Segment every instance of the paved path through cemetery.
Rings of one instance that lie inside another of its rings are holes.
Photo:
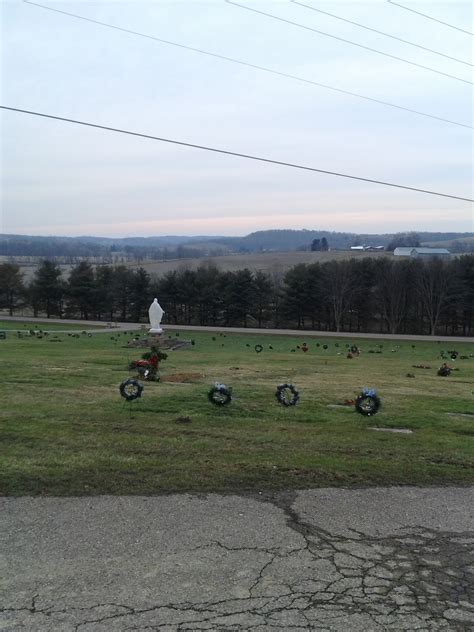
[[[161,325],[164,330],[180,331],[240,333],[263,335],[280,335],[304,337],[335,337],[353,339],[359,338],[364,339],[398,340],[415,341],[434,341],[468,343],[474,343],[474,337],[464,336],[438,336],[395,334],[385,334],[354,332],[342,332],[307,330],[276,329],[233,327],[225,327],[174,325],[165,323]],[[142,323],[108,323],[104,321],[90,321],[67,319],[56,319],[19,317],[15,316],[11,317],[2,315],[0,319],[19,322],[19,329],[23,328],[21,323],[37,323],[38,327],[42,324],[48,324],[48,331],[54,330],[54,324],[71,324],[82,327],[86,330],[90,327],[100,327],[100,329],[90,330],[92,333],[124,331],[142,329],[146,333],[151,325]],[[58,330],[58,333],[66,333],[65,330]],[[71,331],[77,333],[77,329]]]
[[[149,497],[45,498],[0,498],[0,629],[9,631],[60,632],[190,631],[205,630],[299,631],[312,630],[353,632],[474,630],[474,488],[396,488],[363,490],[325,489],[252,496],[232,495],[177,495]]]

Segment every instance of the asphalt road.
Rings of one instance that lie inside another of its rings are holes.
[[[163,330],[182,331],[221,332],[266,335],[266,334],[305,337],[334,337],[352,339],[365,339],[431,341],[474,343],[474,337],[456,336],[437,336],[415,335],[384,334],[353,332],[339,332],[308,330],[272,329],[233,327],[224,327],[173,325],[166,323],[162,324]],[[109,328],[106,321],[90,321],[67,319],[55,319],[24,317],[12,317],[1,315],[0,320],[8,320],[20,323],[27,322],[34,322],[40,324],[48,323],[48,330],[54,330],[54,324],[71,324],[82,326],[86,331],[88,326],[101,327],[103,331],[131,330],[143,328],[147,332],[150,325],[142,323],[129,323],[113,322]],[[98,330],[91,330],[94,334]]]
[[[201,630],[304,631],[311,630],[352,632],[474,630],[474,488],[380,488],[360,490],[327,489],[265,495],[181,495],[150,497],[44,498],[0,498],[0,629],[9,631],[58,632],[192,631]]]

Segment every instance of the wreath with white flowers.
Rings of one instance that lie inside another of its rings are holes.
[[[285,383],[284,384],[280,384],[277,388],[275,395],[279,403],[285,406],[294,406],[298,403],[300,396],[298,391],[293,384]]]
[[[127,401],[132,401],[138,398],[140,398],[144,389],[143,385],[136,379],[129,378],[125,380],[121,383],[119,388],[121,396]]]
[[[357,411],[361,414],[365,416],[371,416],[377,413],[381,406],[381,401],[376,392],[375,389],[364,388],[359,396],[355,399],[355,407]]]
[[[232,399],[232,389],[221,383],[217,383],[208,391],[208,400],[212,403],[217,406],[224,406],[230,403]]]
[[[254,348],[256,353],[261,353],[263,350],[263,346],[260,344],[256,344]]]

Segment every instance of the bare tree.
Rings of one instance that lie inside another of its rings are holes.
[[[322,284],[322,295],[327,302],[331,311],[336,331],[340,332],[344,314],[348,311],[355,288],[354,266],[351,260],[343,260],[339,261],[331,261],[323,265]]]
[[[398,262],[387,260],[380,260],[376,269],[376,278],[377,294],[380,313],[386,324],[389,332],[393,334],[397,333],[406,313],[409,282],[409,271],[411,262]]]
[[[420,262],[417,268],[415,276],[415,286],[419,294],[420,299],[429,322],[429,331],[430,335],[435,335],[436,329],[441,315],[448,302],[451,293],[450,287],[453,277],[452,266],[439,259],[434,259],[427,262]]]

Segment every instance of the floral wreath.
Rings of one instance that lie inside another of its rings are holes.
[[[127,401],[132,401],[138,398],[140,398],[144,389],[143,385],[136,379],[129,378],[125,380],[121,383],[119,388],[121,396]]]
[[[256,344],[254,348],[257,353],[259,353],[263,351],[263,346],[260,344]]]
[[[285,406],[294,406],[298,403],[300,396],[298,391],[293,384],[285,383],[278,386],[275,395],[279,403]],[[289,393],[291,393],[291,398],[289,394]]]
[[[381,406],[381,401],[377,394],[375,389],[364,388],[359,396],[355,399],[355,407],[358,412],[363,415],[367,416],[371,416],[377,413]]]
[[[224,406],[230,403],[232,398],[232,389],[221,383],[217,383],[208,391],[208,400],[215,405],[220,406]]]

